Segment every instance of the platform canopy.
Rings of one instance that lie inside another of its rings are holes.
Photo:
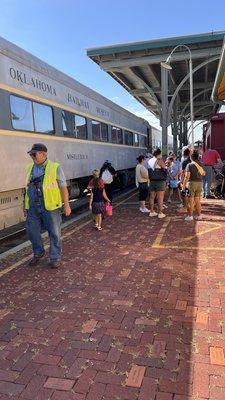
[[[215,106],[211,100],[211,96],[221,52],[225,31],[207,33],[176,37],[165,38],[154,40],[122,44],[91,48],[87,49],[87,55],[118,82],[134,97],[151,112],[156,116],[160,118],[161,126],[163,117],[165,120],[165,108],[166,110],[166,122],[164,122],[167,126],[174,123],[178,126],[183,121],[187,124],[190,118],[190,96],[189,73],[189,61],[190,57],[188,49],[185,46],[189,47],[193,64],[193,88],[194,110],[194,120],[205,120],[209,115],[215,111]],[[175,46],[179,46],[173,53],[170,60],[171,70],[167,72],[163,88],[163,76],[161,63],[166,61]],[[165,93],[165,81],[167,87]]]
[[[214,86],[212,94],[212,99],[215,103],[224,104],[225,104],[225,40],[224,42],[217,72]]]

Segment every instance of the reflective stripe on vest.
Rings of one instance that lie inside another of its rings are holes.
[[[59,164],[55,162],[48,160],[46,165],[42,188],[43,192],[44,204],[47,211],[52,211],[62,206],[62,200],[60,190],[58,186],[57,179],[57,171]],[[29,183],[30,182],[33,164],[29,164],[26,169],[26,187]],[[25,209],[29,209],[29,199],[28,190],[26,190],[25,199]]]

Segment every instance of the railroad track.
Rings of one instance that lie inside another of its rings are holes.
[[[3,257],[5,253],[17,246],[27,241],[28,240],[26,232],[25,223],[21,223],[17,228],[13,229],[13,227],[5,234],[3,233],[0,237],[0,253]],[[77,199],[70,201],[72,210],[71,216],[67,217],[62,216],[63,222],[67,224],[77,220],[77,217],[82,217],[82,213],[83,214],[88,211],[88,207],[89,201],[88,197],[84,197],[86,198]],[[114,197],[115,199],[119,197],[124,195],[131,190],[133,186],[131,186],[124,189],[119,189],[114,192]]]

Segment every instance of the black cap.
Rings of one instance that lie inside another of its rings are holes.
[[[44,144],[38,143],[34,144],[33,144],[32,148],[27,152],[30,154],[40,151],[41,152],[47,152],[47,148]]]

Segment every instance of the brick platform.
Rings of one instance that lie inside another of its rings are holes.
[[[64,253],[62,269],[56,271],[48,268],[44,260],[39,267],[29,268],[24,264],[0,277],[1,294],[0,311],[0,399],[23,400],[176,400],[225,400],[225,210],[223,201],[208,201],[203,204],[204,218],[201,222],[185,223],[172,206],[168,211],[167,219],[161,220],[139,213],[135,196],[115,208],[113,217],[107,220],[102,231],[95,231],[91,223],[82,224],[76,232],[76,225],[68,229],[63,243]],[[12,259],[5,264],[7,268],[13,263]]]

